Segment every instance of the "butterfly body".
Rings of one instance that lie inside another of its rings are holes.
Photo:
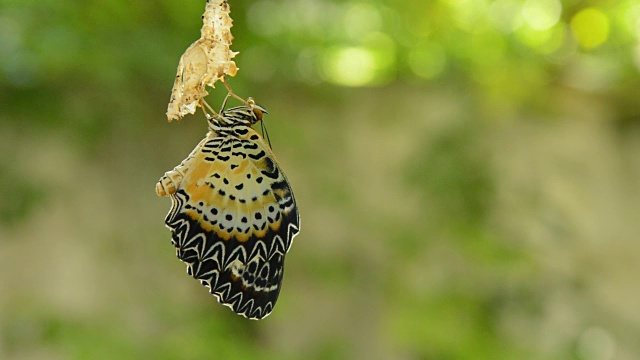
[[[177,256],[186,263],[188,273],[202,282],[221,303],[230,307],[237,313],[249,318],[258,319],[265,317],[271,312],[279,294],[284,268],[284,258],[300,228],[299,215],[295,199],[287,179],[279,167],[271,149],[262,138],[251,126],[261,119],[265,110],[256,105],[233,108],[209,119],[209,132],[186,159],[173,170],[166,173],[157,184],[156,191],[161,196],[169,195],[172,200],[172,207],[164,222],[172,233],[172,243],[177,249]]]

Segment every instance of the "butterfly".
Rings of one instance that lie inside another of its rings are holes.
[[[277,162],[271,148],[252,127],[268,112],[249,98],[244,105],[224,110],[214,115],[208,115],[209,132],[185,160],[172,170],[165,173],[156,185],[156,193],[161,196],[170,196],[173,204],[164,222],[172,233],[172,243],[176,248],[177,257],[187,264],[187,272],[207,287],[220,303],[229,307],[238,314],[251,319],[261,319],[270,314],[278,298],[283,278],[285,256],[291,246],[293,239],[300,231],[300,218],[296,201],[289,182]]]

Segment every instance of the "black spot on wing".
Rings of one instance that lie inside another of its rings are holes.
[[[264,157],[265,157],[266,153],[265,154],[264,150],[260,150],[260,152],[256,153],[252,153],[248,154],[249,158],[253,159],[254,160],[258,160]]]
[[[248,133],[248,129],[244,128],[239,128],[235,130],[236,133],[241,136],[246,135]]]

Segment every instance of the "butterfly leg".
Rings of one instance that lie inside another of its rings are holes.
[[[219,115],[203,98],[199,100],[200,104],[200,105],[207,118],[208,119],[212,117],[205,109],[207,109],[213,113],[213,117],[218,117]]]
[[[244,104],[245,105],[249,106],[250,102],[246,100],[235,94],[230,86],[226,81],[226,78],[222,78],[222,81],[228,92],[222,104],[220,112],[224,110],[227,101],[230,96],[238,100]]]

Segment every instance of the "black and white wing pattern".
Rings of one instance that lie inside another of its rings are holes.
[[[172,234],[172,243],[177,249],[177,257],[187,264],[187,272],[207,287],[220,303],[229,307],[235,312],[250,319],[261,319],[270,314],[278,298],[283,278],[285,256],[300,228],[300,218],[296,202],[290,184],[279,166],[271,149],[260,135],[249,126],[262,119],[262,112],[249,106],[228,109],[217,118],[209,118],[210,130],[208,134],[182,163],[162,177],[156,187],[158,195],[171,197],[172,205],[165,222]]]

